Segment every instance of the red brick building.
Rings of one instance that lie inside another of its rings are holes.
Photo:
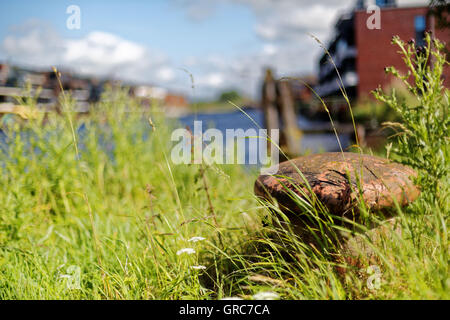
[[[450,29],[437,29],[435,16],[428,16],[429,7],[416,7],[414,8],[386,8],[381,11],[381,29],[377,29],[369,30],[365,24],[370,15],[364,10],[355,11],[355,40],[358,53],[356,59],[356,68],[359,80],[357,88],[357,96],[360,97],[366,96],[379,85],[384,86],[388,85],[392,80],[392,76],[387,75],[384,71],[384,67],[393,65],[401,71],[407,71],[401,56],[397,53],[399,48],[391,44],[391,40],[394,35],[398,35],[402,40],[407,41],[411,39],[415,39],[416,43],[421,41],[424,35],[425,29],[431,31],[435,37],[450,45]],[[446,67],[444,77],[444,82],[447,87],[450,87],[450,68]],[[420,28],[422,23],[424,28]]]
[[[189,107],[188,106],[188,103],[186,98],[182,95],[170,93],[169,93],[165,96],[164,101],[164,105],[168,107],[185,108]]]
[[[448,48],[450,44],[450,29],[439,29],[435,17],[429,14],[430,8],[425,6],[417,7],[397,7],[395,1],[389,1],[387,5],[380,10],[380,29],[368,29],[367,22],[374,12],[367,12],[366,6],[357,7],[354,11],[340,17],[335,27],[335,37],[331,42],[328,49],[334,60],[342,78],[348,94],[352,98],[362,98],[371,96],[371,91],[375,89],[380,85],[384,87],[389,85],[393,78],[385,73],[384,69],[388,66],[394,66],[401,71],[406,71],[401,57],[398,53],[399,48],[391,44],[392,37],[397,34],[402,40],[407,41],[414,39],[418,44],[422,44],[425,31],[431,31],[435,37],[446,43]],[[332,97],[341,95],[337,81],[337,74],[326,55],[321,56],[319,64],[319,84],[316,88],[321,97]],[[447,67],[444,72],[444,85],[450,88],[450,68]]]

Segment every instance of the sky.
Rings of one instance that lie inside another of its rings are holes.
[[[42,67],[55,66],[81,74],[118,79],[131,83],[161,86],[189,96],[194,99],[212,98],[225,90],[235,89],[251,97],[257,97],[265,68],[271,66],[277,76],[301,76],[315,72],[321,48],[308,34],[312,34],[325,42],[330,38],[334,23],[342,10],[350,9],[356,0],[140,0],[119,1],[115,0],[92,0],[88,1],[44,0],[35,1],[19,0],[0,0],[0,60],[23,66]],[[70,16],[66,11],[71,4],[80,7],[80,29],[67,29],[67,21]],[[194,80],[194,89],[192,89],[190,74]]]

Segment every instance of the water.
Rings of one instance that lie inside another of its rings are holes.
[[[202,121],[204,131],[211,127],[219,129],[225,135],[225,129],[243,129],[244,131],[251,128],[258,130],[260,127],[264,127],[263,111],[256,109],[249,109],[245,111],[248,116],[240,111],[225,113],[202,113],[195,115],[188,115],[178,119],[183,126],[189,126],[192,130],[195,120]],[[340,151],[338,142],[334,133],[324,133],[322,134],[304,134],[301,143],[301,148],[302,152],[310,152],[315,153],[325,151],[331,152],[336,151]],[[328,124],[324,122],[317,122],[309,120],[301,116],[298,116],[298,124],[300,128],[304,130],[313,129],[319,127],[323,127]],[[340,134],[339,138],[343,148],[347,148],[350,144],[350,138],[348,134]],[[253,119],[252,121],[249,117]]]
[[[240,111],[225,113],[202,113],[195,115],[189,115],[178,118],[181,127],[189,126],[193,130],[195,120],[203,121],[203,132],[210,128],[215,128],[220,130],[225,138],[225,129],[242,129],[245,131],[249,129],[255,129],[258,133],[258,129],[262,128],[264,123],[262,110],[253,109],[246,110],[248,116]],[[325,133],[321,134],[304,134],[301,143],[301,148],[302,152],[310,152],[314,153],[328,151],[339,151],[339,146],[336,137],[333,133]],[[327,124],[326,122],[313,122],[299,115],[298,122],[300,129],[306,130],[321,127]],[[114,143],[106,136],[99,136],[100,145],[104,147],[110,159],[114,162],[113,149],[114,151]],[[245,152],[245,157],[247,166],[252,155],[255,156],[258,152],[257,148],[254,149],[247,138]],[[85,150],[83,144],[83,139],[86,133],[86,127],[82,124],[77,131],[79,138],[81,155],[82,157]],[[0,128],[0,146],[6,155],[8,140],[4,133]],[[347,148],[350,144],[350,138],[348,134],[341,134],[339,138],[343,148]],[[27,141],[27,135],[30,133],[21,133],[25,141]],[[149,138],[146,135],[144,139]]]

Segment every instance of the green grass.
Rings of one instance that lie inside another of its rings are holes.
[[[192,103],[189,107],[192,112],[212,113],[231,112],[237,111],[233,105],[226,101],[201,101],[199,102]],[[251,101],[241,98],[236,100],[232,102],[240,106],[244,106],[247,104],[251,104]]]
[[[400,129],[414,133],[406,142],[403,134],[390,149],[389,156],[414,166],[419,172],[418,184],[423,188],[422,196],[406,209],[395,209],[401,234],[387,231],[374,240],[359,232],[360,240],[375,252],[370,259],[361,257],[356,267],[345,263],[345,254],[335,240],[344,229],[340,221],[313,199],[296,198],[300,207],[311,217],[313,231],[317,238],[313,247],[288,228],[276,227],[286,219],[276,208],[253,197],[253,185],[258,172],[248,172],[236,165],[217,165],[201,167],[197,165],[172,165],[170,158],[171,146],[170,135],[175,125],[164,119],[156,105],[147,115],[140,112],[139,101],[130,100],[125,90],[109,90],[90,115],[79,117],[69,111],[75,103],[65,96],[63,115],[50,114],[27,120],[4,119],[2,127],[8,142],[1,151],[0,200],[0,299],[217,299],[233,296],[251,300],[254,294],[266,291],[275,292],[283,299],[450,299],[448,242],[449,138],[448,123],[448,89],[444,95],[439,73],[423,67],[418,78],[435,85],[417,99],[421,108],[402,109],[395,101],[389,104],[406,117]],[[366,284],[371,274],[366,269],[375,263],[380,269],[380,288],[370,289]],[[362,209],[371,222],[378,222],[380,216]],[[194,254],[176,253],[184,248],[196,249]],[[33,107],[34,101],[30,98],[22,103]],[[365,231],[363,225],[346,231]],[[204,237],[201,242],[188,241],[193,237]],[[429,114],[431,124],[420,121]],[[434,66],[445,63],[440,55]],[[191,268],[205,265],[205,270]]]

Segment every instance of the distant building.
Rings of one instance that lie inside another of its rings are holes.
[[[398,53],[398,48],[391,44],[392,37],[397,34],[403,41],[415,40],[417,45],[423,44],[425,31],[430,30],[435,37],[450,45],[450,29],[438,29],[435,17],[429,14],[430,8],[426,6],[427,1],[384,0],[368,1],[361,0],[356,3],[355,9],[351,12],[342,15],[336,24],[334,37],[328,46],[328,50],[332,57],[340,74],[349,98],[361,98],[370,96],[372,90],[376,89],[379,85],[386,86],[392,82],[392,77],[384,72],[385,67],[393,65],[401,71],[406,71],[401,57]],[[339,79],[333,64],[329,61],[328,56],[324,53],[319,60],[319,83],[315,90],[321,97],[328,98],[342,96],[338,83]],[[369,29],[366,22],[374,12],[367,12],[366,7],[372,4],[377,4],[381,9],[381,29]],[[450,87],[450,68],[444,70],[445,86]],[[415,3],[415,6],[407,6]]]
[[[0,63],[0,85],[2,86],[6,85],[8,79],[9,73],[9,65]]]
[[[171,108],[187,108],[188,106],[188,102],[186,98],[184,96],[172,93],[170,93],[165,96],[164,103],[165,106]]]
[[[296,106],[300,113],[305,114],[310,110],[311,104],[315,98],[312,88],[317,84],[317,80],[316,76],[311,75],[307,75],[289,80],[290,85],[290,89],[292,97],[296,104]]]
[[[153,102],[157,102],[159,106],[161,106],[165,113],[169,117],[177,117],[186,114],[188,111],[189,104],[185,96],[171,92],[168,89],[160,87],[148,85],[140,85],[132,88],[132,95],[141,99],[142,105],[145,109],[151,106]]]
[[[135,96],[143,99],[154,100],[160,102],[163,106],[168,107],[172,107],[183,108],[188,107],[188,103],[186,99],[183,95],[176,94],[168,91],[168,89],[155,86],[140,85],[135,87],[134,87],[133,91]]]
[[[59,78],[53,70],[46,69],[40,70],[8,65],[5,63],[0,63],[0,103],[7,102],[15,103],[15,96],[24,96],[28,94],[23,89],[31,85],[32,95],[40,88],[40,93],[37,101],[39,105],[58,105],[58,98],[61,91],[61,87],[66,91],[70,92],[73,99],[77,101],[78,110],[83,112],[89,110],[89,103],[94,103],[99,101],[104,90],[108,80],[100,80],[94,77],[82,77],[67,71],[61,72]],[[179,113],[188,107],[188,102],[184,96],[170,92],[165,88],[154,86],[142,85],[132,86],[130,93],[131,94],[142,99],[143,103],[143,107],[149,106],[151,102],[155,100],[161,103],[165,111],[170,112],[174,109]]]
[[[315,89],[318,94],[322,97],[328,97],[340,94],[339,83],[339,79],[335,67],[339,72],[347,92],[351,96],[355,96],[358,83],[358,76],[356,68],[357,50],[357,46],[355,42],[355,13],[351,12],[341,16],[335,25],[334,36],[327,49],[334,63],[331,63],[328,54],[324,53],[319,60],[319,64],[318,85]]]
[[[134,95],[137,97],[147,99],[154,99],[160,101],[164,101],[165,98],[168,93],[168,89],[153,86],[141,85],[134,87]]]

